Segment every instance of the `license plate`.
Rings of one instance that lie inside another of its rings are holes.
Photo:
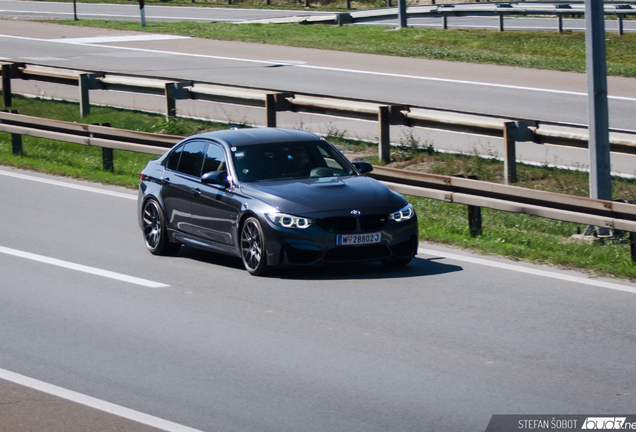
[[[347,245],[356,245],[378,243],[380,242],[381,236],[379,232],[374,233],[361,234],[345,235],[337,235],[336,245],[340,246]]]

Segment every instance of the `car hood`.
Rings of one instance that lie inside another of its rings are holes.
[[[323,217],[329,214],[349,215],[353,209],[367,213],[381,211],[391,212],[397,210],[406,204],[406,200],[398,194],[393,192],[385,185],[373,179],[363,176],[312,178],[308,179],[245,183],[241,184],[241,192],[265,202],[285,213],[301,216]]]

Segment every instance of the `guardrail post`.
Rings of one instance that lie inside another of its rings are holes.
[[[504,30],[504,16],[501,12],[499,15],[498,13],[499,19],[499,32],[503,32]]]
[[[557,14],[558,26],[558,33],[563,33],[563,15],[561,14]]]
[[[385,106],[380,106],[378,114],[379,132],[378,155],[380,160],[386,163],[390,163],[390,112],[389,107]]]
[[[351,0],[346,0],[346,7],[347,9],[351,9]]]
[[[482,224],[481,211],[481,207],[469,205],[467,205],[468,210],[469,230],[471,237],[476,237],[482,235]]]
[[[189,91],[185,87],[193,85],[191,81],[186,81],[184,82],[178,82],[166,83],[165,86],[164,92],[166,100],[166,117],[176,117],[176,99],[188,99],[190,96]]]
[[[82,117],[86,116],[90,114],[89,90],[94,89],[99,89],[103,87],[101,83],[98,78],[104,77],[102,73],[88,74],[80,74],[78,81],[78,84],[80,92],[80,116]]]
[[[387,7],[392,7],[392,0],[387,0]]]
[[[515,122],[505,122],[504,125],[503,135],[504,141],[504,170],[505,184],[517,181],[516,164],[516,148],[515,133],[516,126]]]
[[[630,244],[630,248],[632,263],[636,265],[636,233],[632,232],[629,233]]]
[[[12,151],[14,155],[23,155],[22,136],[21,134],[13,134],[12,132],[11,136],[12,140]]]
[[[2,81],[3,103],[3,107],[10,107],[12,104],[12,92],[11,87],[12,69],[12,65],[8,64],[4,64],[1,68],[2,74]]]
[[[444,30],[446,30],[448,29],[447,14],[443,13],[445,14],[442,14],[442,22],[443,26],[442,26]]]
[[[176,117],[176,99],[169,94],[169,91],[168,86],[171,84],[166,84],[165,92],[166,104],[166,116],[167,118],[172,117]]]
[[[406,0],[398,0],[398,17],[399,27],[400,29],[405,28],[407,27],[407,23]]]
[[[617,33],[618,31],[618,35],[622,35],[624,34],[623,21],[624,15],[622,14],[617,14],[618,28]]]
[[[103,147],[102,149],[103,169],[105,171],[114,172],[114,160],[113,149],[111,148],[107,148]]]
[[[276,127],[277,121],[276,113],[277,111],[276,100],[274,94],[267,94],[265,102],[266,116],[266,127]]]
[[[304,6],[305,8],[309,8],[310,7],[309,0],[305,0],[304,2]]]

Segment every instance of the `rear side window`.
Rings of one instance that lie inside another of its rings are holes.
[[[201,176],[203,162],[207,145],[207,143],[203,141],[190,141],[184,145],[180,160],[178,166],[178,171],[187,174],[199,177]]]
[[[178,165],[182,150],[183,150],[183,146],[181,146],[172,151],[168,157],[166,165],[167,169],[175,171],[178,169]]]

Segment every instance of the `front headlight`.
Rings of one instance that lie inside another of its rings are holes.
[[[409,203],[404,207],[400,210],[389,215],[389,219],[395,220],[395,221],[399,222],[411,219],[415,214],[415,212],[412,205]]]
[[[310,219],[291,215],[280,213],[267,213],[266,215],[270,221],[279,226],[286,228],[292,228],[305,229],[314,224],[315,224],[315,219]]]

